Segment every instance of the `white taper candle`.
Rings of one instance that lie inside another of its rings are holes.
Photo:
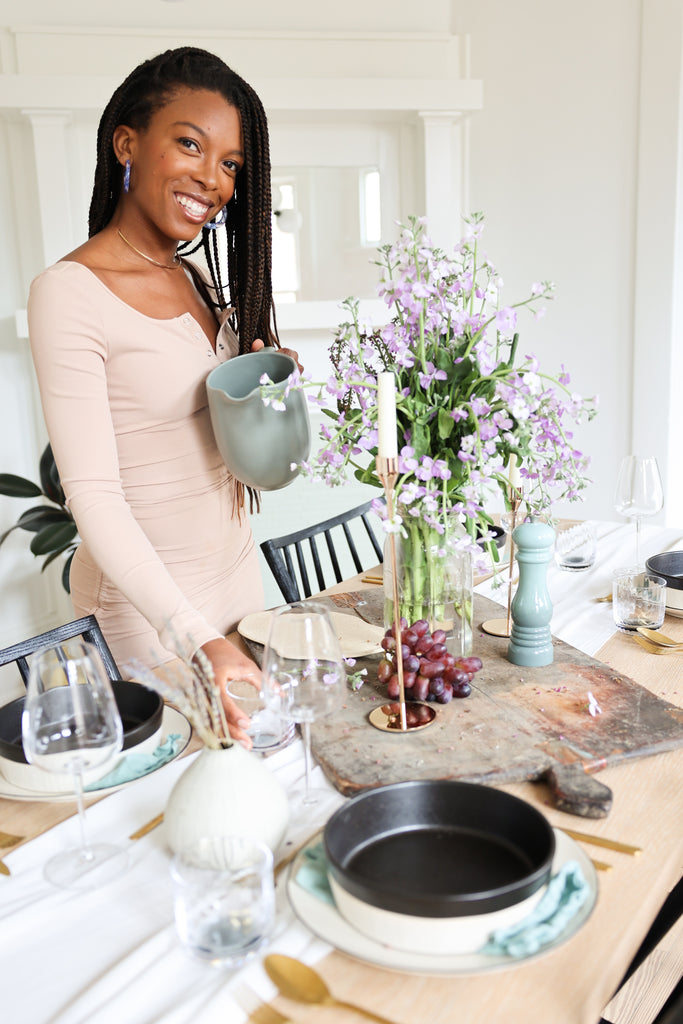
[[[378,411],[377,415],[378,431],[378,456],[385,458],[396,458],[398,453],[397,444],[396,399],[395,379],[393,373],[386,371],[378,374]]]
[[[508,465],[510,486],[516,490],[521,490],[522,484],[522,480],[517,462],[517,455],[511,452]]]

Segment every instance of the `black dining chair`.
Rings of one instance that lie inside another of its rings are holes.
[[[342,514],[287,535],[262,542],[260,547],[286,602],[290,603],[312,595],[312,588],[309,576],[309,570],[312,564],[319,592],[333,583],[329,573],[330,568],[337,583],[341,582],[347,574],[340,569],[341,544],[351,557],[356,573],[383,561],[383,552],[368,517],[373,502],[369,501]],[[363,564],[359,553],[360,539],[364,539],[364,534],[359,530],[359,539],[354,538],[351,528],[356,520],[363,525],[371,546],[370,564]],[[340,552],[338,555],[336,544],[340,545]],[[326,548],[321,545],[323,536]]]
[[[24,683],[28,684],[29,670],[28,657],[40,648],[56,646],[75,637],[82,636],[84,640],[93,644],[99,652],[110,679],[120,679],[120,673],[94,614],[55,627],[38,635],[17,643],[0,651],[0,666],[16,661]]]

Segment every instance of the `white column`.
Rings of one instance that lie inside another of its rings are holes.
[[[66,129],[72,117],[68,111],[54,111],[30,109],[21,111],[29,120],[32,126],[45,267],[51,265],[74,247],[73,226],[70,191],[67,134]]]
[[[428,233],[434,243],[448,250],[463,236],[462,216],[467,213],[463,206],[466,193],[466,162],[464,150],[464,137],[461,111],[438,112],[420,111],[424,129],[425,210],[428,222]]]

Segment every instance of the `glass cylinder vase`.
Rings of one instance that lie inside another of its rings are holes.
[[[471,552],[463,548],[461,542],[465,535],[464,528],[454,517],[450,516],[445,519],[442,532],[422,520],[404,521],[402,532],[392,535],[395,547],[399,603],[399,614],[411,625],[422,619],[427,620],[431,631],[442,628],[446,633],[447,650],[457,657],[470,655],[472,648],[473,577]],[[392,546],[392,536],[387,536],[385,543],[383,569],[385,630],[391,626],[394,618]]]

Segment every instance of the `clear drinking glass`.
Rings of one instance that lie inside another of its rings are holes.
[[[122,750],[123,732],[121,719],[108,676],[98,651],[94,646],[80,639],[71,639],[58,646],[40,649],[32,657],[22,720],[22,739],[27,760],[45,770],[71,775],[77,800],[81,842],[79,848],[67,850],[52,857],[44,867],[45,877],[54,884],[68,888],[89,889],[117,876],[127,865],[127,854],[116,846],[106,843],[91,843],[87,836],[83,796],[83,772],[88,769],[104,767]]]
[[[237,679],[228,681],[226,685],[226,693],[240,711],[249,716],[250,724],[246,731],[252,740],[254,752],[265,754],[271,753],[287,745],[294,736],[294,723],[284,720],[266,704],[264,694],[258,691],[250,681]]]
[[[559,568],[565,571],[576,572],[587,570],[594,564],[596,556],[596,535],[595,526],[589,522],[571,522],[555,525],[555,536],[554,559]]]
[[[613,577],[613,612],[615,623],[618,629],[624,632],[633,632],[639,627],[645,627],[658,630],[663,624],[666,610],[666,582],[663,578],[648,572],[644,572],[638,567],[615,570]]]
[[[238,967],[256,955],[268,940],[274,924],[275,902],[272,853],[266,845],[244,837],[230,836],[200,838],[178,852],[171,863],[174,898],[174,914],[177,932],[185,948],[194,956],[218,966]]]
[[[640,526],[643,518],[655,514],[661,510],[664,500],[662,483],[657,460],[652,456],[642,457],[628,454],[621,461],[616,487],[614,506],[617,512],[627,518],[636,521],[636,566],[642,566],[640,550]]]
[[[288,605],[273,612],[262,663],[263,689],[268,707],[284,719],[300,724],[305,751],[305,790],[302,800],[304,804],[316,804],[321,798],[321,793],[310,787],[310,728],[313,721],[332,712],[341,705],[346,688],[346,673],[338,639],[327,610],[323,605],[312,602]]]

